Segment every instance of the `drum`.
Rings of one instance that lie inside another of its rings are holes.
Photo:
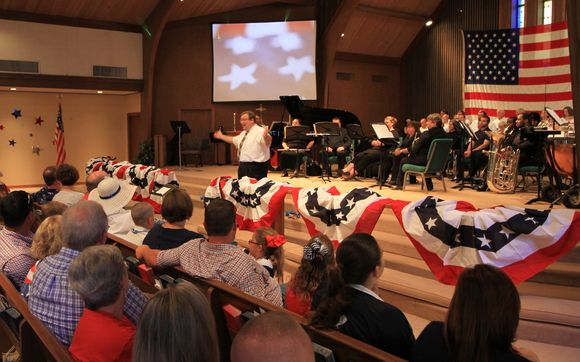
[[[546,155],[546,159],[549,165],[560,175],[571,178],[575,177],[576,170],[578,166],[576,158],[576,147],[574,138],[551,138],[547,140]]]

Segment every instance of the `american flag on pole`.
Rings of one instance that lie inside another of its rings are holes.
[[[53,143],[56,145],[56,166],[63,164],[65,162],[66,158],[65,144],[64,133],[61,104],[59,104],[59,108],[57,118]]]
[[[464,38],[464,75],[464,107],[466,115],[476,115],[479,110],[484,110],[491,116],[496,116],[497,109],[503,109],[508,117],[515,116],[515,109],[522,108],[529,112],[541,112],[547,105],[557,111],[561,117],[563,107],[572,105],[572,95],[567,22],[516,29],[504,29],[489,31],[464,31]]]

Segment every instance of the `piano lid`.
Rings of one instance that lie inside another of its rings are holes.
[[[350,124],[360,124],[360,121],[356,115],[350,112],[346,111],[327,108],[316,108],[305,105],[299,97],[294,95],[295,96],[280,96],[280,99],[283,104],[292,118],[299,118],[303,121],[303,125],[314,126],[312,125],[318,122],[331,122],[334,117],[340,117],[343,126]]]

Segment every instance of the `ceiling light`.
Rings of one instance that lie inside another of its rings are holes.
[[[11,86],[10,91],[15,91],[18,89],[13,87],[12,87]]]
[[[104,92],[100,90],[96,92],[98,93],[96,94],[101,94]]]
[[[340,36],[343,37],[346,35],[343,33],[342,32]]]
[[[425,24],[425,26],[429,27],[433,24],[433,20],[429,19],[428,19]]]

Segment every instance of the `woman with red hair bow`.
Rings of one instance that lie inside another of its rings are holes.
[[[268,227],[262,227],[264,228],[259,228],[254,231],[252,238],[249,242],[249,252],[256,260],[260,264],[267,270],[272,278],[276,278],[279,283],[283,283],[284,251],[283,246],[286,242],[285,237],[273,229]]]

